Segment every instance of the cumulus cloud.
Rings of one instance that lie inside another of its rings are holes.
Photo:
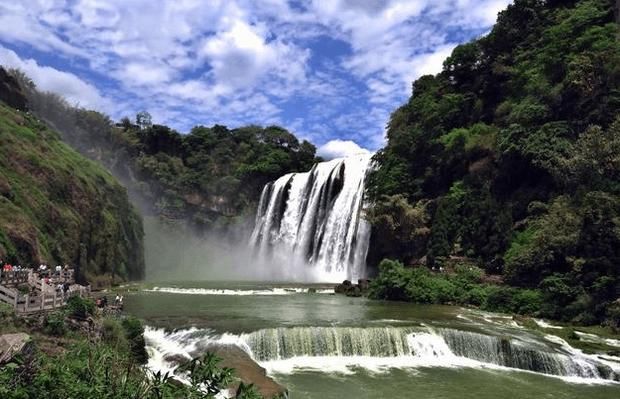
[[[353,141],[349,140],[344,140],[336,139],[328,142],[321,146],[317,150],[317,154],[327,160],[337,158],[345,157],[353,155],[366,154],[370,154],[369,150],[361,147]]]
[[[0,62],[15,61],[44,89],[57,91],[73,101],[109,112],[116,117],[148,109],[157,121],[186,131],[194,124],[220,123],[230,125],[279,123],[308,133],[305,138],[321,143],[337,138],[336,145],[354,141],[374,150],[383,144],[384,130],[390,113],[410,95],[412,81],[421,75],[440,72],[443,60],[459,42],[488,31],[498,13],[510,0],[366,0],[313,0],[300,5],[292,0],[231,0],[154,2],[150,0],[72,0],[34,0],[26,2],[0,0],[0,41],[17,50],[21,58],[5,49],[0,56]],[[54,59],[54,68],[48,67],[38,53]],[[85,81],[84,76],[105,78]],[[58,70],[60,64],[66,66],[67,72]],[[21,53],[20,49],[26,49],[28,58]],[[339,51],[330,48],[335,42]]]
[[[75,104],[92,109],[105,109],[110,103],[102,97],[97,88],[81,79],[75,75],[46,66],[42,66],[32,59],[21,59],[15,52],[0,45],[0,64],[9,68],[16,68],[21,70],[31,78],[38,88],[44,91],[49,91],[57,93],[66,98],[70,103]]]

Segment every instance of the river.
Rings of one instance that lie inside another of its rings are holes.
[[[125,311],[145,320],[147,326],[145,335],[151,368],[166,370],[172,368],[164,359],[171,355],[197,356],[207,344],[233,344],[245,350],[279,383],[287,387],[291,398],[522,398],[534,397],[555,398],[620,398],[620,383],[612,381],[620,376],[620,364],[609,358],[602,360],[574,349],[558,338],[537,330],[529,330],[507,316],[456,307],[387,302],[333,295],[330,287],[315,285],[283,284],[177,282],[152,284],[125,296]]]

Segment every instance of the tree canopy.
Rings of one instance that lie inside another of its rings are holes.
[[[368,193],[375,206],[370,218],[382,241],[395,243],[384,256],[415,264],[424,254],[430,266],[439,266],[446,257],[467,257],[477,262],[489,273],[499,274],[511,285],[540,290],[546,298],[546,313],[557,317],[585,322],[603,321],[610,304],[620,297],[620,146],[620,31],[614,15],[614,2],[609,0],[558,1],[517,0],[498,15],[497,23],[488,35],[457,47],[443,64],[443,71],[434,76],[423,76],[414,82],[411,99],[392,114],[387,132],[388,143],[375,157],[378,167],[369,178]],[[424,210],[425,214],[411,219],[410,226],[386,227],[386,222],[396,218],[407,222],[403,209]],[[410,235],[421,228],[420,222],[430,230],[426,235]],[[564,297],[554,295],[560,284],[566,286]],[[373,239],[371,254],[380,251]]]

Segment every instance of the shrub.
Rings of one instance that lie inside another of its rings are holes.
[[[404,301],[409,300],[409,295],[407,291],[407,286],[411,278],[411,270],[404,268],[403,264],[397,261],[393,261],[385,258],[379,265],[379,274],[377,278],[371,281],[369,288],[369,296],[376,299],[399,300]]]
[[[522,314],[532,315],[540,311],[541,307],[543,303],[543,298],[541,292],[537,290],[522,289],[516,291],[513,297],[514,308],[513,311],[517,313]]]
[[[84,319],[88,317],[93,315],[95,311],[95,304],[92,299],[88,298],[83,298],[79,296],[75,295],[68,298],[66,308],[69,315],[76,318],[80,319]]]
[[[125,330],[117,320],[107,318],[103,320],[102,327],[102,338],[104,342],[114,347],[119,348],[129,349],[129,344],[127,339]]]
[[[45,333],[50,335],[57,336],[63,336],[66,332],[66,326],[65,321],[64,314],[60,312],[54,312],[46,315],[44,321],[44,329]]]
[[[509,313],[513,311],[514,307],[513,296],[513,292],[511,289],[504,287],[492,287],[489,291],[486,301],[483,306],[486,310],[502,312]]]
[[[144,329],[140,320],[133,317],[127,317],[122,320],[121,325],[125,332],[125,336],[129,345],[130,352],[135,360],[140,363],[145,363],[148,359],[145,347],[145,343],[143,333],[144,333]]]

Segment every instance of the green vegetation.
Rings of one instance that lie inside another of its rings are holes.
[[[0,103],[0,259],[25,266],[43,263],[54,264],[69,264],[76,267],[79,279],[85,279],[93,283],[108,283],[114,280],[139,279],[144,274],[143,246],[143,231],[141,219],[129,202],[126,191],[109,173],[92,161],[86,159],[61,141],[57,134],[31,114],[18,111]]]
[[[467,264],[458,264],[448,273],[435,273],[425,267],[405,268],[401,262],[385,260],[379,264],[379,276],[370,282],[369,296],[378,299],[398,300],[432,304],[444,304],[473,305],[478,306],[485,310],[510,313],[531,314],[535,313],[541,306],[543,297],[540,292],[535,290],[519,288],[500,287],[483,281],[484,272],[475,266]]]
[[[116,319],[99,317],[95,311],[92,300],[76,298],[64,311],[46,315],[41,324],[37,324],[37,317],[27,321],[13,317],[13,312],[0,306],[1,332],[28,331],[32,341],[17,355],[7,363],[0,366],[0,397],[8,399],[43,398],[116,398],[120,399],[213,398],[236,381],[234,370],[220,366],[221,359],[208,353],[179,367],[185,372],[189,384],[184,384],[170,375],[148,371],[143,365],[146,361],[142,325],[139,320],[131,318]],[[234,398],[245,399],[260,399],[260,395],[253,385],[240,383]],[[83,315],[91,320],[86,327],[80,323],[85,323]]]
[[[471,287],[469,298],[453,277],[436,276],[422,269],[412,270],[385,263],[373,285],[375,297],[437,303],[472,303],[488,309],[530,314],[583,324],[605,323],[615,328],[620,328],[620,116],[620,30],[614,15],[614,2],[610,0],[553,1],[517,0],[499,15],[497,24],[487,36],[457,47],[444,63],[443,71],[435,76],[423,76],[414,82],[412,98],[392,114],[388,129],[388,145],[375,156],[379,167],[369,178],[368,193],[375,205],[368,213],[375,235],[368,258],[374,264],[385,258],[397,259],[406,264],[425,264],[435,269],[451,258],[467,258],[506,285]]]
[[[278,126],[261,127],[249,126],[233,129],[218,125],[212,127],[196,126],[187,134],[180,134],[166,126],[153,124],[151,115],[146,112],[137,113],[135,124],[128,117],[115,124],[107,116],[97,112],[71,106],[61,97],[53,93],[39,91],[21,71],[11,70],[24,89],[33,113],[58,130],[64,140],[84,155],[100,162],[105,166],[128,187],[129,194],[141,204],[145,213],[159,216],[167,221],[184,222],[191,226],[211,230],[242,222],[242,216],[254,212],[263,186],[268,182],[290,172],[309,170],[316,161],[315,146],[305,140],[301,142],[291,133]]]

